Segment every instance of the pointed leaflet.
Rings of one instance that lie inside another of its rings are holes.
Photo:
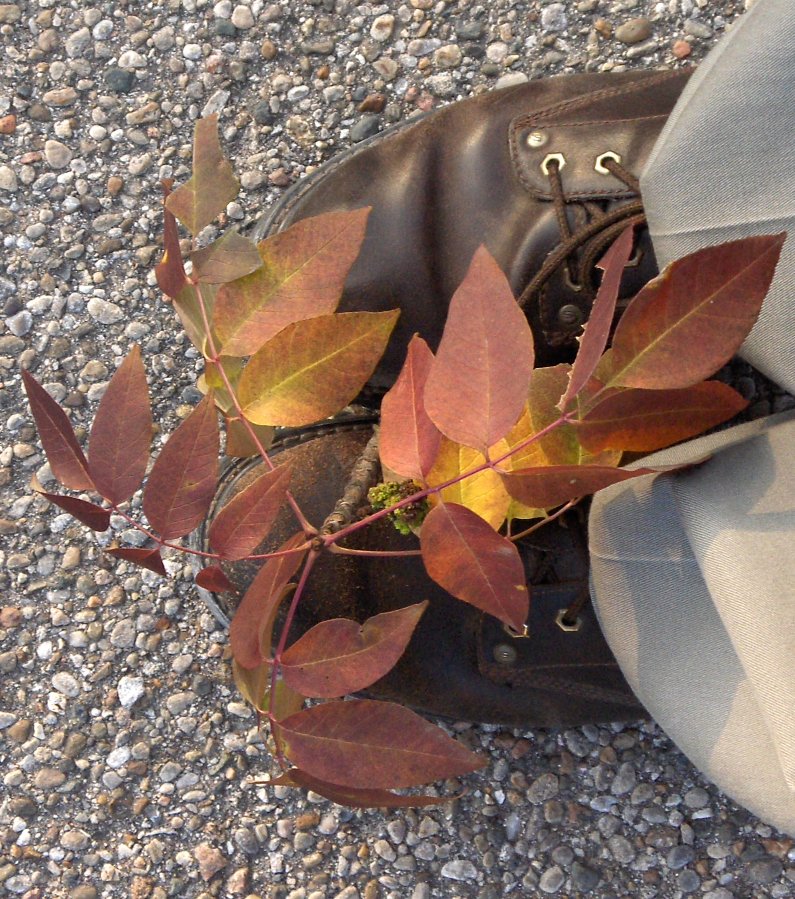
[[[329,213],[306,219],[258,244],[262,267],[247,277],[225,286],[219,291],[215,327],[223,344],[223,352],[230,355],[251,355],[286,326],[297,321],[333,312],[337,307],[347,275],[359,252],[370,207],[350,211]]]
[[[194,136],[193,170],[191,179],[167,197],[166,206],[194,236],[215,219],[237,195],[239,186],[229,162],[224,158],[218,139],[218,116],[214,114],[196,121]]]
[[[450,305],[445,329],[425,387],[425,408],[436,426],[450,439],[483,452],[506,434],[521,414],[532,373],[534,354],[532,333],[523,313],[515,301],[508,281],[486,248],[481,246],[476,252],[466,276],[454,295]]]
[[[600,465],[565,465],[528,469],[502,474],[503,482],[511,495],[525,505],[536,508],[549,509],[563,504],[571,500],[594,493],[614,483],[650,473],[651,469],[639,469],[631,471]]]
[[[610,449],[638,452],[651,452],[697,435],[731,418],[747,406],[747,401],[732,388],[718,381],[708,381],[691,387],[674,390],[628,390],[619,392],[605,399],[588,412],[582,420],[576,423],[578,436],[583,446],[594,452]]]
[[[752,237],[701,250],[671,264],[656,278],[645,286],[624,312],[615,333],[610,354],[598,370],[607,387],[619,386],[654,389],[668,389],[687,387],[709,377],[732,357],[739,348],[755,322],[773,276],[785,235]]]
[[[379,313],[361,312],[323,315],[288,325],[251,358],[240,379],[238,395],[246,418],[259,425],[302,426],[332,415],[347,405],[367,382],[384,350],[399,313],[395,311]]]
[[[409,787],[437,779],[462,775],[483,767],[484,761],[436,727],[402,706],[393,703],[369,700],[327,702],[304,710],[280,722],[275,728],[285,747],[285,753],[292,762],[313,777],[341,786],[386,789]]]
[[[182,260],[179,242],[178,230],[175,217],[167,208],[165,204],[170,193],[173,181],[165,178],[161,183],[163,192],[164,212],[164,250],[162,260],[155,268],[156,279],[159,287],[170,298],[176,298],[187,283],[187,279]]]
[[[270,702],[271,666],[269,662],[264,661],[254,669],[245,669],[234,658],[232,662],[233,678],[242,696],[260,713],[267,713]],[[278,721],[301,710],[305,698],[290,688],[282,679],[277,679],[275,698],[272,710],[273,715]]]
[[[139,348],[135,345],[114,374],[102,398],[92,426],[89,443],[89,466],[97,491],[111,503],[117,505],[131,498],[140,485],[146,472],[152,433],[152,421],[147,384]]]
[[[167,572],[164,566],[159,549],[151,549],[124,547],[112,547],[104,550],[110,555],[133,563],[163,576],[167,576]]]
[[[421,616],[427,606],[426,602],[372,616],[362,625],[349,619],[339,618],[321,622],[313,627],[286,650],[281,656],[281,671],[286,682],[305,696],[317,698],[335,698],[364,689],[372,684],[393,668],[404,651]]]
[[[110,522],[110,511],[92,503],[74,497],[48,493],[34,486],[37,493],[70,514],[86,526],[98,532],[102,532],[108,529]]]
[[[633,227],[630,226],[623,231],[597,265],[604,273],[603,277],[582,336],[579,340],[579,347],[566,391],[559,404],[560,410],[565,410],[571,400],[585,385],[593,373],[606,346],[614,315],[624,269],[631,255],[633,242]]]
[[[267,559],[249,587],[235,613],[230,626],[230,644],[234,657],[243,668],[249,669],[257,667],[270,650],[271,634],[277,611],[286,587],[304,559],[307,551],[302,551]],[[284,543],[278,551],[290,550],[301,545],[307,538],[299,532]]]
[[[420,539],[423,562],[430,577],[455,597],[487,612],[520,632],[526,622],[529,607],[529,600],[524,568],[516,546],[510,541],[498,534],[476,514],[460,505],[449,503],[434,507],[423,522]]]
[[[205,397],[170,437],[157,458],[148,478],[143,496],[143,509],[150,523],[164,540],[169,540],[189,534],[205,516],[214,495],[218,477],[219,433],[216,413],[211,394]]]
[[[22,369],[22,377],[31,409],[53,476],[65,487],[76,490],[94,489],[94,485],[88,469],[88,464],[71,426],[64,412],[46,391],[27,370]]]
[[[337,804],[353,808],[410,808],[444,804],[453,801],[458,796],[400,795],[384,790],[340,786],[319,779],[298,768],[292,768],[284,774],[271,780],[270,784],[299,787],[309,790]]]
[[[226,441],[225,452],[228,456],[238,458],[246,458],[260,454],[260,450],[245,425],[240,419],[226,417]],[[263,448],[267,450],[273,442],[274,430],[271,426],[252,425],[254,431]]]
[[[382,463],[388,468],[405,478],[422,482],[432,467],[440,445],[441,435],[425,411],[423,400],[425,383],[433,363],[433,354],[425,341],[415,334],[409,344],[406,360],[397,380],[382,400],[379,436],[379,453]]]
[[[253,552],[269,532],[284,501],[289,485],[292,470],[287,466],[279,466],[272,471],[268,471],[261,475],[225,505],[214,518],[209,529],[209,540],[211,547],[225,558],[233,560],[241,559]]]
[[[191,256],[193,278],[201,282],[220,284],[234,281],[252,273],[262,265],[262,260],[255,244],[233,229],[229,229],[221,237],[205,248],[195,251]]]
[[[196,576],[195,582],[198,586],[211,592],[236,592],[234,586],[230,581],[220,566],[210,566],[202,569]]]

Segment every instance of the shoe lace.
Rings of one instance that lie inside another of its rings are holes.
[[[560,244],[552,251],[517,299],[521,309],[527,309],[538,296],[546,283],[560,267],[564,266],[570,287],[577,291],[584,289],[593,295],[594,289],[591,280],[594,266],[606,249],[626,227],[642,223],[646,221],[641,199],[630,201],[608,211],[604,211],[594,203],[583,204],[592,217],[586,224],[572,231],[566,207],[572,200],[566,196],[561,177],[562,162],[555,157],[543,166],[550,183],[550,191],[561,236]],[[604,154],[599,161],[602,167],[623,183],[635,194],[640,195],[639,179],[610,154]],[[578,264],[574,255],[584,246],[585,250]]]

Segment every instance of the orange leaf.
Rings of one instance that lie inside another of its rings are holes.
[[[389,789],[413,786],[437,779],[463,775],[483,766],[484,761],[436,727],[404,707],[393,703],[370,700],[349,700],[328,702],[308,708],[280,722],[275,728],[291,761],[313,777],[345,787],[360,787],[363,783],[374,789]]]
[[[229,229],[221,237],[205,248],[195,251],[191,256],[193,278],[201,282],[216,284],[222,284],[242,278],[259,268],[263,264],[256,245],[233,229]]]
[[[139,348],[135,345],[114,374],[102,398],[92,426],[89,443],[89,466],[97,491],[111,503],[117,505],[131,498],[139,487],[146,473],[152,434],[152,421],[147,384]]]
[[[639,469],[631,471],[598,465],[563,465],[524,469],[517,471],[500,473],[509,494],[526,506],[536,508],[549,509],[563,504],[571,500],[594,493],[614,483],[650,473],[651,469]]]
[[[432,579],[455,597],[491,614],[520,632],[526,622],[529,609],[529,599],[524,568],[515,544],[500,535],[478,515],[462,506],[451,503],[444,503],[433,508],[424,521],[420,533],[422,557],[427,572]]]
[[[281,659],[281,669],[286,682],[307,697],[332,698],[359,691],[369,686],[390,671],[403,653],[426,606],[426,602],[372,616],[362,625],[348,619],[339,618],[323,621],[313,627],[283,653]]]
[[[482,246],[476,252],[465,278],[453,296],[442,338],[425,386],[425,407],[429,416],[443,434],[453,441],[484,452],[506,434],[520,416],[532,375],[534,353],[532,333],[523,313],[517,305],[506,277],[486,248]]]
[[[176,298],[187,282],[187,278],[184,268],[180,250],[178,230],[175,217],[168,209],[165,204],[170,193],[173,181],[165,178],[161,183],[163,192],[164,211],[164,253],[161,261],[155,268],[156,279],[159,287],[170,298]]]
[[[170,437],[157,458],[147,481],[143,496],[143,509],[149,521],[163,539],[169,540],[189,534],[200,522],[207,512],[215,491],[218,475],[219,431],[216,413],[211,395],[207,395]]]
[[[226,285],[219,291],[215,324],[225,355],[252,355],[287,325],[297,321],[333,312],[337,307],[347,275],[357,256],[363,239],[370,207],[361,209],[330,213],[302,220],[285,231],[272,236],[259,244],[262,267],[251,275]]]

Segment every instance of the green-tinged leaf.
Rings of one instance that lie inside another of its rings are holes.
[[[441,778],[456,777],[476,770],[484,765],[484,761],[436,727],[404,707],[393,703],[370,700],[331,701],[306,709],[280,722],[275,728],[290,760],[311,776],[339,786],[359,788],[365,783],[369,789],[390,789],[414,786]]]
[[[201,309],[201,304],[199,296],[199,288],[206,309],[208,322],[212,322],[212,318],[215,299],[216,285],[204,284],[200,288],[187,281],[174,300],[174,305],[181,323],[193,345],[204,355],[208,355],[207,336]]]
[[[364,689],[382,677],[393,668],[404,651],[421,616],[428,601],[374,616],[361,625],[352,620],[340,618],[323,621],[313,627],[287,649],[281,656],[281,669],[286,682],[305,696],[317,698],[335,698]]]
[[[651,452],[697,435],[731,418],[747,406],[747,401],[732,388],[718,381],[708,381],[691,387],[674,390],[625,390],[612,395],[597,404],[577,425],[577,432],[582,445],[594,452],[610,449],[637,452]]]
[[[520,632],[526,622],[529,609],[529,598],[524,568],[516,546],[509,540],[495,532],[482,518],[459,504],[446,503],[434,507],[423,522],[420,539],[423,561],[427,572],[432,579],[455,597],[487,612]]]
[[[311,791],[337,804],[353,808],[410,808],[445,804],[455,800],[458,796],[400,795],[384,790],[340,786],[319,779],[298,768],[292,768],[284,774],[271,780],[271,784],[298,787]]]
[[[173,298],[177,297],[187,283],[187,279],[182,260],[179,242],[178,230],[175,217],[168,209],[165,204],[170,193],[173,182],[170,178],[161,182],[163,191],[164,213],[164,250],[162,260],[155,268],[156,279],[159,287],[168,297]]]
[[[532,375],[534,352],[532,333],[526,318],[516,302],[507,279],[485,247],[481,246],[476,252],[465,278],[453,296],[442,338],[425,385],[424,402],[428,414],[440,431],[451,440],[484,452],[508,433],[521,414]]]
[[[120,559],[127,561],[154,572],[162,576],[167,576],[167,572],[164,566],[160,552],[157,548],[152,549],[125,547],[112,547],[105,550],[108,554]]]
[[[246,592],[234,615],[230,627],[230,644],[234,657],[242,668],[249,669],[257,667],[270,652],[273,627],[278,609],[290,581],[306,556],[306,550],[285,555],[268,558],[262,566]],[[302,532],[294,535],[280,547],[279,551],[290,550],[307,541]]]
[[[219,593],[226,592],[233,593],[237,592],[234,586],[219,565],[204,567],[196,576],[195,582],[198,586],[211,592],[215,592]]]
[[[500,474],[510,495],[526,506],[536,508],[549,509],[563,504],[571,500],[594,493],[612,484],[650,473],[651,469],[639,469],[631,471],[600,465],[563,465],[519,470]]]
[[[240,379],[238,394],[246,419],[264,425],[301,426],[326,418],[343,408],[356,396],[368,380],[385,348],[399,313],[395,311],[379,313],[360,312],[325,315],[293,323],[282,330],[251,358]]]
[[[207,513],[217,485],[218,473],[219,435],[217,417],[212,395],[207,395],[170,437],[157,458],[148,478],[143,495],[143,509],[150,523],[163,539],[169,540],[189,534],[201,521]]]
[[[245,699],[261,714],[266,714],[269,706],[272,668],[268,661],[264,661],[254,669],[243,668],[234,658],[232,664],[233,676],[236,686]],[[277,721],[299,712],[303,706],[305,697],[293,690],[281,679],[277,679],[272,712]]]
[[[69,496],[48,493],[34,485],[36,492],[55,505],[61,508],[92,530],[99,532],[103,532],[108,529],[110,522],[110,510],[105,509],[93,503]]]
[[[237,418],[226,418],[226,433],[227,437],[225,451],[228,456],[238,458],[248,458],[252,456],[261,455],[260,449],[250,433],[244,422]],[[267,451],[273,442],[274,430],[271,426],[251,425],[262,448]]]
[[[251,356],[287,325],[297,321],[333,312],[337,307],[347,275],[358,254],[364,236],[369,208],[330,213],[302,220],[285,231],[268,238],[259,245],[262,267],[247,277],[226,285],[219,291],[215,324],[225,354]]]
[[[111,503],[117,505],[131,498],[143,481],[147,466],[152,435],[152,420],[147,383],[139,348],[135,345],[113,376],[102,398],[91,429],[88,458],[90,472],[97,491]]]
[[[198,120],[195,125],[192,178],[167,197],[166,206],[194,236],[226,210],[226,205],[237,196],[239,185],[230,164],[223,156],[218,137],[218,116],[214,114]]]
[[[593,374],[607,344],[612,324],[624,269],[631,255],[633,243],[633,227],[631,225],[623,231],[597,265],[604,272],[603,277],[582,336],[579,340],[579,347],[566,391],[559,403],[559,408],[564,411],[574,396],[585,386]]]
[[[731,358],[742,344],[756,320],[773,276],[785,237],[780,235],[751,237],[698,251],[673,263],[642,289],[623,314],[615,333],[610,353],[599,366],[598,375],[608,387],[619,386],[652,389],[674,389],[690,386],[710,376]]]
[[[192,275],[195,280],[215,284],[223,284],[234,281],[252,273],[263,264],[256,245],[233,229],[229,229],[218,239],[203,249],[197,250],[190,256],[193,267]]]
[[[211,547],[225,558],[236,561],[252,553],[269,532],[284,502],[290,481],[291,471],[288,466],[280,466],[272,471],[266,471],[240,492],[223,507],[214,518],[209,529],[209,540]]]
[[[434,463],[438,452],[442,436],[425,411],[423,399],[425,384],[433,362],[433,354],[425,341],[415,334],[409,344],[406,360],[396,382],[382,400],[379,436],[379,453],[382,463],[389,469],[404,478],[423,482]]]
[[[28,371],[23,368],[22,377],[31,409],[53,476],[65,487],[76,490],[94,489],[94,484],[90,475],[87,461],[65,413]]]

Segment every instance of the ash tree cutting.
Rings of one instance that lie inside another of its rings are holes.
[[[69,493],[38,492],[95,531],[107,531],[113,513],[147,535],[147,547],[109,546],[107,553],[165,576],[163,550],[192,553],[203,561],[196,582],[212,592],[233,589],[223,566],[248,558],[263,563],[239,604],[229,632],[235,683],[269,732],[268,744],[280,771],[270,782],[310,789],[338,803],[359,806],[399,806],[445,802],[445,797],[392,792],[476,771],[485,761],[419,715],[393,702],[342,698],[364,690],[388,672],[402,655],[427,604],[418,603],[359,622],[343,619],[321,621],[288,647],[287,634],[314,565],[322,553],[347,553],[346,537],[384,517],[419,535],[419,550],[429,576],[449,593],[522,633],[532,599],[515,542],[602,487],[652,471],[619,467],[626,453],[641,454],[690,438],[735,416],[747,403],[732,387],[708,378],[735,354],[758,317],[785,235],[753,237],[697,252],[673,264],[641,290],[613,328],[619,285],[634,242],[628,229],[601,259],[602,281],[574,363],[534,369],[533,335],[504,275],[485,247],[479,248],[451,302],[446,327],[436,353],[416,334],[410,342],[402,372],[382,403],[378,450],[386,482],[372,492],[373,511],[330,534],[308,519],[291,494],[291,469],[269,459],[273,428],[305,426],[338,413],[360,393],[386,347],[399,311],[336,313],[344,283],[364,237],[369,209],[328,214],[304,221],[256,245],[231,228],[209,246],[190,252],[190,274],[181,257],[177,219],[194,238],[221,213],[238,192],[238,183],[219,146],[216,116],[196,123],[192,178],[174,191],[164,182],[164,254],[156,269],[158,283],[206,364],[199,385],[206,396],[167,441],[150,467],[153,420],[140,349],[133,347],[110,382],[96,412],[85,453],[63,411],[27,370],[21,373],[52,475]],[[263,473],[219,511],[209,529],[209,552],[188,548],[180,542],[204,520],[217,488],[222,421],[227,456],[261,456]],[[292,507],[299,529],[273,552],[256,553],[285,503]],[[127,504],[141,486],[146,525],[130,516]]]

